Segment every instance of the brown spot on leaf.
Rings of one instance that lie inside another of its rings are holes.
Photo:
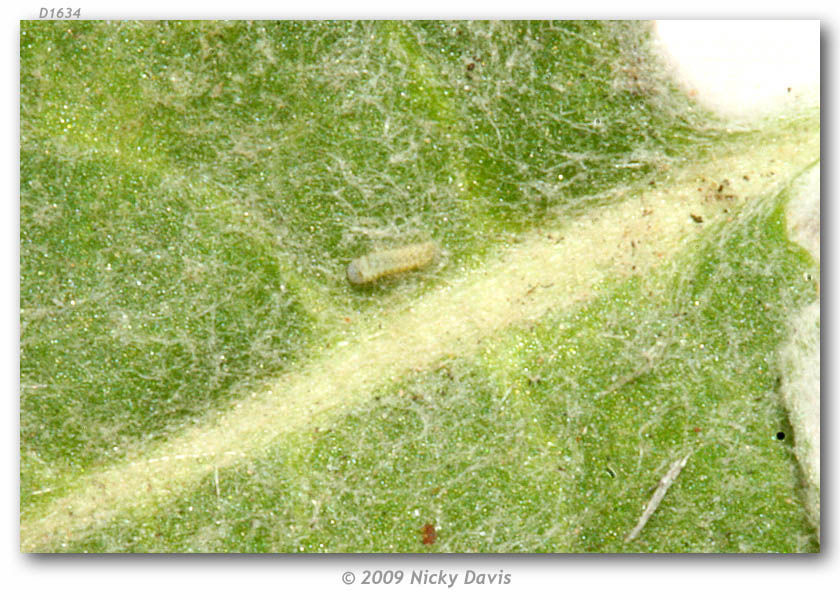
[[[425,545],[430,545],[434,544],[437,538],[437,534],[434,525],[431,523],[427,523],[421,528],[422,538],[422,543]]]

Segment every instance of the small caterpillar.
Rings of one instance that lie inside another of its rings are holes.
[[[438,246],[433,242],[419,243],[391,250],[370,253],[350,262],[347,268],[347,277],[351,284],[360,285],[370,283],[380,278],[424,267],[432,263],[438,255]]]

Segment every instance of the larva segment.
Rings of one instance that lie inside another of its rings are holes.
[[[347,278],[352,284],[359,285],[370,283],[384,277],[424,267],[432,263],[438,255],[438,246],[433,242],[419,243],[391,250],[370,253],[354,260],[347,266]]]

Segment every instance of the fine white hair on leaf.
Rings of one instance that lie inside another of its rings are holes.
[[[659,505],[670,487],[686,464],[690,456],[690,454],[673,462],[665,476],[660,481],[653,495],[647,505],[635,528],[626,536],[625,542],[629,542],[636,538]]]

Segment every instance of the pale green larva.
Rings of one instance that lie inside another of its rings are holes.
[[[367,284],[384,277],[424,267],[430,264],[435,260],[439,253],[438,246],[433,242],[427,242],[384,251],[374,252],[353,260],[347,267],[347,277],[350,283],[357,285]]]

